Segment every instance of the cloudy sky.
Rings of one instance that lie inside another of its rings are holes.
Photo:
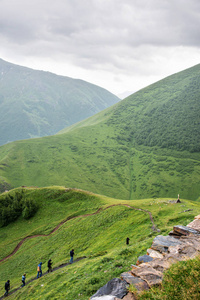
[[[55,0],[0,0],[0,58],[13,63],[36,69],[49,71],[58,74],[85,80],[103,87],[117,95],[128,91],[133,92],[165,77],[200,63],[200,0]]]

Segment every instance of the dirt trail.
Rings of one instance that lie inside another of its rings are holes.
[[[0,263],[13,256],[19,249],[26,240],[31,239],[37,237],[42,237],[42,236],[46,237],[50,235],[59,229],[60,225],[61,226],[68,221],[77,218],[84,218],[90,216],[95,215],[101,212],[102,211],[115,206],[125,206],[132,209],[144,212],[149,214],[150,219],[153,225],[152,228],[153,231],[159,231],[156,227],[155,223],[154,222],[153,217],[150,211],[143,209],[134,207],[127,204],[114,204],[109,206],[108,206],[105,208],[100,208],[95,212],[90,214],[86,214],[77,216],[68,217],[57,225],[49,234],[42,234],[27,236],[20,241],[11,253],[7,256],[0,260]]]
[[[65,263],[58,266],[52,269],[52,271],[54,271],[62,268],[66,266],[72,264],[68,262],[69,263]],[[36,277],[31,279],[27,281],[26,280],[26,285],[27,285],[32,282],[36,280],[37,280],[41,279]],[[15,288],[10,291],[9,294],[10,295],[14,293],[20,289],[21,289],[21,286],[17,287],[19,288]],[[74,263],[79,261],[87,257],[85,256],[81,257],[80,257],[74,260]],[[42,277],[48,274],[47,270],[46,272],[43,273]],[[2,296],[1,295],[0,300],[5,298],[6,297]],[[12,282],[11,285],[12,287]]]

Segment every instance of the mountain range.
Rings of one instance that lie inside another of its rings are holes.
[[[82,80],[56,75],[48,72],[33,70],[32,69],[12,64],[0,59],[0,145],[16,140],[53,135],[63,128],[87,118],[108,107],[114,104],[120,100],[119,98],[108,91],[98,86],[94,85]]]
[[[181,198],[196,200],[200,197],[200,103],[200,64],[191,68],[170,76],[135,93],[118,103],[89,118],[64,129],[54,136],[14,142],[0,147],[0,174],[1,190],[21,186],[43,186],[60,185],[73,188],[78,188],[120,199],[138,199],[164,197],[176,197],[179,193]]]

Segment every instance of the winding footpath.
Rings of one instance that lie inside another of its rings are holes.
[[[131,209],[132,209],[147,213],[149,216],[150,220],[152,224],[152,230],[158,232],[159,232],[159,228],[158,230],[154,222],[153,217],[150,211],[143,209],[134,207],[127,204],[114,204],[109,206],[108,206],[105,208],[100,208],[95,212],[90,214],[86,214],[77,216],[68,217],[57,225],[51,232],[45,235],[46,234],[41,234],[28,236],[24,237],[17,245],[14,249],[9,255],[5,257],[0,260],[0,263],[6,260],[14,255],[19,249],[26,240],[31,239],[37,237],[46,237],[50,235],[56,231],[64,224],[68,221],[69,221],[76,218],[85,218],[89,216],[95,215],[99,213],[104,210],[106,210],[112,207],[119,206],[125,206]]]
[[[65,263],[63,264],[62,264],[52,269],[52,271],[54,271],[62,268],[66,266],[72,264],[70,263]],[[20,286],[18,287],[13,289],[9,292],[8,296],[14,293],[23,287]],[[36,277],[31,279],[27,281],[26,280],[26,285],[36,280],[37,280],[41,279]],[[81,257],[80,257],[76,259],[75,259],[73,263],[75,263],[87,257],[85,256]],[[46,272],[43,273],[42,277],[48,274],[47,270]],[[1,295],[0,300],[5,298],[6,297],[2,296]]]

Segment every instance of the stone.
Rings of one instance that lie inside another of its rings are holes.
[[[106,295],[113,296],[117,297],[121,299],[127,294],[127,287],[128,287],[127,283],[119,278],[114,278],[108,282],[102,287],[93,295],[92,295],[90,299],[96,300],[95,297],[99,300],[97,297],[108,296]]]
[[[135,296],[133,296],[135,295],[129,292],[124,298],[123,296],[123,300],[137,300],[137,297]]]
[[[175,255],[179,255],[178,254],[182,257],[182,259],[188,258],[186,257],[191,258],[195,257],[200,254],[200,244],[198,243],[191,243],[191,242],[186,240],[185,243],[181,243],[183,244],[175,247],[172,246],[168,248],[168,253]]]
[[[136,269],[134,269],[130,272],[134,275],[141,278],[142,280],[146,281],[149,286],[150,287],[160,285],[162,282],[163,275],[162,272],[156,270],[149,265],[150,264],[145,263],[140,265],[140,268]]]
[[[200,252],[193,247],[189,245],[185,245],[184,247],[181,247],[180,251],[181,255],[185,258],[183,259],[192,259],[199,255],[200,253]]]
[[[193,247],[198,251],[200,251],[200,237],[198,236],[182,236],[182,238],[181,239],[183,243],[189,245]]]
[[[111,295],[105,295],[107,296],[103,296],[92,298],[89,299],[98,300],[116,300],[116,297]]]
[[[168,268],[172,265],[171,264],[167,259],[163,258],[159,258],[155,259],[151,262],[149,264],[151,267],[160,272],[164,272],[165,270],[170,269]]]
[[[172,246],[180,245],[182,243],[179,240],[173,237],[167,236],[158,235],[153,241],[151,248],[154,250],[158,251],[162,253],[167,253],[169,247]]]
[[[147,249],[147,253],[150,257],[155,258],[163,258],[163,255],[159,252],[152,249]]]
[[[148,284],[143,280],[140,278],[136,276],[132,276],[134,275],[130,272],[125,272],[121,274],[121,278],[129,284],[130,284],[134,285],[137,290],[140,291],[144,290],[148,290],[149,288]]]
[[[196,216],[195,217],[194,219],[200,219],[200,215]]]
[[[176,237],[174,238],[178,238],[182,236],[182,234],[177,232],[174,232],[173,230],[171,231],[170,231],[168,235],[171,236]]]
[[[169,246],[168,251],[168,253],[172,254],[176,254],[180,253],[180,248],[181,250],[180,246],[182,245],[177,245],[175,246]]]
[[[200,218],[196,219],[187,225],[187,227],[191,228],[199,232],[200,232]]]
[[[154,259],[150,256],[148,255],[144,255],[139,257],[138,258],[136,264],[137,266],[141,264],[142,263],[144,263],[152,261]]]
[[[184,254],[179,254],[181,253],[177,254],[172,254],[170,253],[166,255],[165,259],[171,264],[177,263],[177,262],[181,261],[185,261],[191,258],[189,257],[188,256]]]
[[[131,264],[131,267],[133,268],[137,268],[139,267],[133,264]]]
[[[173,231],[176,232],[181,233],[181,234],[186,236],[189,235],[200,235],[200,231],[199,233],[198,231],[186,226],[180,225],[175,226],[173,227]]]

